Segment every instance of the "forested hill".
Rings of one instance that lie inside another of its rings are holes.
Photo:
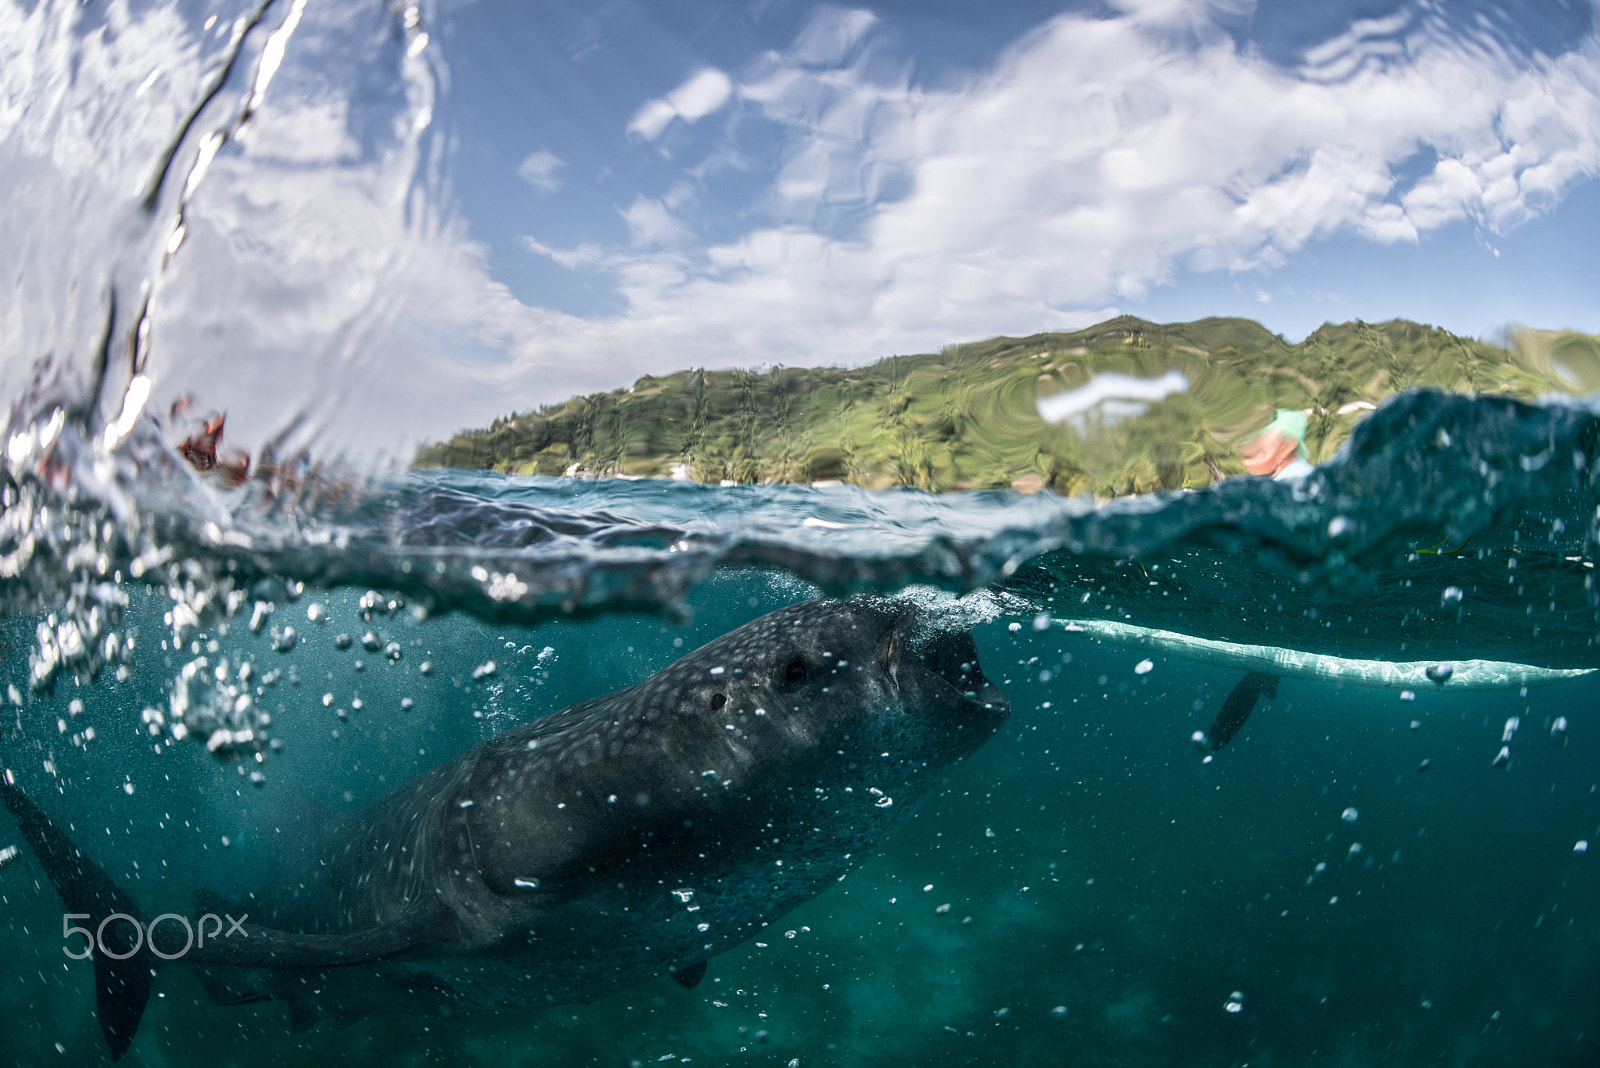
[[[870,487],[913,486],[936,491],[1013,486],[1112,495],[1206,484],[1243,470],[1239,447],[1271,421],[1276,407],[1310,411],[1306,448],[1314,462],[1331,456],[1366,411],[1393,392],[1419,386],[1533,399],[1549,393],[1591,394],[1600,389],[1600,339],[1578,334],[1524,330],[1505,348],[1403,320],[1325,326],[1295,345],[1250,320],[1222,317],[1162,326],[1124,315],[1075,333],[1054,333],[949,346],[940,353],[889,357],[867,367],[678,372],[641,378],[631,388],[587,395],[507,417],[420,450],[414,464],[519,473],[689,477],[706,482],[847,481]],[[1180,370],[1189,388],[1147,405],[1115,401],[1055,426],[1040,417],[1037,401],[1084,386],[1093,376],[1115,372],[1147,379]]]

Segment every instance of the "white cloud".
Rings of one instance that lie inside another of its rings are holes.
[[[816,12],[796,40],[791,51],[793,58],[804,64],[835,66],[844,63],[877,21],[877,17],[870,11],[859,9],[841,9],[824,6]]]
[[[563,160],[546,150],[540,150],[530,154],[519,164],[517,172],[519,177],[542,192],[553,192],[560,188],[561,182],[559,172],[566,166]]]
[[[1575,182],[1600,172],[1600,51],[1592,37],[1562,56],[1523,58],[1445,33],[1424,14],[1358,24],[1296,68],[1276,66],[1217,31],[1171,39],[1173,25],[1195,25],[1222,5],[1151,0],[1121,18],[1056,17],[1019,41],[986,75],[946,92],[874,79],[846,23],[865,33],[871,23],[848,12],[825,11],[787,52],[753,64],[736,90],[742,106],[789,130],[789,147],[764,196],[777,223],[710,248],[654,253],[648,225],[634,224],[635,247],[609,259],[628,311],[584,326],[585,341],[626,367],[627,337],[695,337],[695,360],[715,361],[716,336],[724,337],[726,362],[851,360],[1002,331],[1029,331],[1074,322],[1119,300],[1137,299],[1181,268],[1238,271],[1282,264],[1310,241],[1343,231],[1380,243],[1406,242],[1454,220],[1468,219],[1489,234],[1512,227],[1544,209]],[[834,236],[824,224],[830,210],[851,205],[867,214],[851,237]],[[1421,151],[1437,161],[1420,179],[1402,177]],[[817,68],[817,57],[854,54],[852,66]],[[909,193],[882,200],[891,176]]]
[[[679,244],[689,239],[691,234],[679,221],[672,216],[667,207],[661,200],[639,196],[623,213],[635,246],[642,247]]]
[[[596,266],[604,262],[607,254],[595,243],[585,243],[571,249],[559,249],[548,246],[530,237],[523,237],[522,242],[523,246],[532,252],[549,258],[561,266],[574,270]]]
[[[674,118],[681,118],[686,122],[693,123],[716,111],[726,104],[732,93],[732,83],[725,73],[715,68],[706,68],[694,74],[665,97],[651,100],[642,106],[628,125],[628,131],[651,141],[657,139]]]

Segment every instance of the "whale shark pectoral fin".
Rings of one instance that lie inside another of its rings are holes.
[[[15,818],[19,830],[68,911],[67,919],[86,919],[101,943],[92,949],[97,1015],[114,1061],[120,1059],[130,1048],[152,989],[158,960],[141,941],[137,948],[127,946],[125,923],[101,927],[110,916],[123,915],[142,925],[144,916],[136,901],[125,892],[23,793],[9,770],[0,770],[0,799]],[[103,952],[106,940],[118,941],[130,951],[119,958]]]
[[[670,973],[673,980],[679,985],[688,990],[694,989],[704,978],[708,969],[708,960],[702,960],[693,964],[681,967]]]

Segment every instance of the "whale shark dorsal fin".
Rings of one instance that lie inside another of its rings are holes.
[[[692,990],[704,979],[708,968],[708,961],[702,960],[693,964],[681,967],[670,973],[673,980],[685,989]]]

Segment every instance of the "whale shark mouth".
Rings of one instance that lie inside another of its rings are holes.
[[[923,665],[958,692],[967,701],[986,714],[1003,719],[1010,711],[1009,703],[982,671],[975,642],[970,632],[941,630],[930,635],[922,652]]]
[[[896,615],[880,645],[880,660],[890,675],[898,679],[907,667],[918,667],[924,685],[931,684],[944,700],[959,706],[963,712],[997,724],[1010,713],[1009,702],[983,673],[971,631],[959,625],[952,627],[945,620],[932,619],[919,607],[912,607]]]

